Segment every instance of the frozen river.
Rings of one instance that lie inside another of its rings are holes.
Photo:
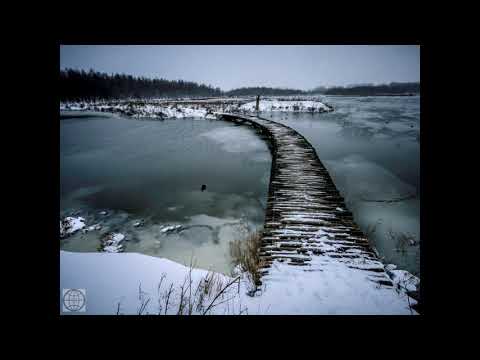
[[[95,116],[91,115],[74,118],[63,117],[60,122],[61,217],[77,213],[86,219],[87,225],[101,224],[101,230],[85,233],[79,232],[61,242],[61,249],[72,251],[93,252],[99,247],[101,235],[111,231],[126,234],[125,251],[164,257],[188,265],[192,257],[198,267],[230,274],[229,241],[245,237],[247,232],[262,227],[270,173],[271,157],[267,145],[252,129],[222,121],[201,119],[153,120],[136,120],[107,116]],[[182,225],[180,231],[164,232],[165,225]],[[143,220],[143,226],[133,226]],[[206,191],[201,190],[202,185],[206,185]]]

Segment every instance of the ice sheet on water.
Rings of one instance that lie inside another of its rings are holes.
[[[256,159],[260,161],[269,161],[267,145],[253,133],[244,128],[234,127],[230,127],[219,128],[199,134],[200,137],[206,137],[220,144],[223,150],[229,152],[234,153],[255,152],[259,152],[258,157],[254,157],[251,159]]]
[[[349,201],[353,198],[362,200],[371,201],[400,198],[416,194],[416,188],[406,183],[391,172],[371,161],[370,161],[359,155],[349,155],[338,160],[324,161],[336,184],[342,189],[348,189],[348,193],[343,194]]]

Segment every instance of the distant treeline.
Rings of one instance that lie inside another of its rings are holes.
[[[393,83],[381,85],[366,84],[343,87],[319,87],[307,91],[298,89],[261,87],[243,87],[224,92],[220,88],[198,83],[180,80],[152,79],[121,74],[112,74],[102,73],[91,70],[87,72],[83,70],[64,69],[60,71],[60,97],[61,101],[68,100],[117,99],[130,98],[194,97],[239,96],[278,96],[323,94],[334,95],[356,95],[363,96],[374,95],[415,94],[420,92],[420,83]]]
[[[324,94],[331,95],[354,95],[365,96],[384,95],[407,94],[420,94],[420,83],[416,82],[412,82],[410,83],[394,83],[378,85],[363,85],[344,87],[333,87],[325,89],[321,92]]]
[[[88,72],[81,70],[66,69],[60,71],[60,96],[61,100],[117,99],[126,98],[152,98],[169,97],[192,96],[201,97],[220,96],[223,94],[220,88],[213,88],[212,86],[179,80],[175,81],[162,79],[150,79],[142,77],[134,77],[130,75],[118,74],[111,75],[104,73],[96,72],[92,70]]]
[[[372,84],[356,85],[344,87],[332,87],[328,88],[324,87],[318,87],[312,90],[304,90],[284,88],[254,87],[247,87],[235,89],[225,92],[224,95],[231,96],[246,96],[253,95],[276,96],[301,95],[327,94],[330,95],[354,95],[365,96],[384,95],[407,94],[416,94],[420,93],[420,83],[389,83],[391,84],[374,85]]]
[[[295,89],[281,88],[259,87],[244,87],[235,89],[225,92],[225,96],[246,96],[253,95],[274,96],[278,96],[299,95],[304,95],[308,92],[301,90]]]

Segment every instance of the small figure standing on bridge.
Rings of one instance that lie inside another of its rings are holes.
[[[259,107],[260,95],[257,95],[256,100],[256,109],[257,113],[259,111]]]

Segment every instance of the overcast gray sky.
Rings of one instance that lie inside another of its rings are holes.
[[[227,90],[238,87],[255,86],[287,87],[305,89],[309,89],[319,86],[344,85],[362,83],[380,83],[414,81],[420,81],[420,48],[416,45],[395,45],[389,46],[355,45],[350,46],[302,45],[292,46],[288,45],[185,45],[135,46],[75,45],[60,46],[60,68],[89,69],[110,73],[123,73],[137,76],[160,77],[172,80],[180,79],[204,83]]]

